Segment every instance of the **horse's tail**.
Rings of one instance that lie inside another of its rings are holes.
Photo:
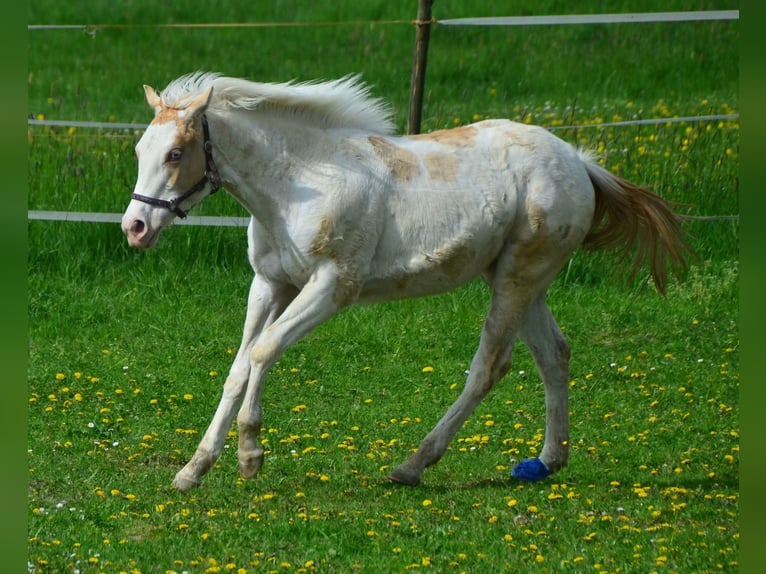
[[[651,276],[657,290],[664,295],[666,290],[668,262],[674,274],[679,275],[686,267],[684,255],[693,251],[685,240],[678,218],[671,208],[671,203],[646,189],[614,175],[599,165],[585,152],[579,152],[595,191],[595,209],[592,224],[583,244],[586,249],[595,250],[616,248],[621,261],[626,259],[635,248],[630,273],[631,281],[647,259]]]

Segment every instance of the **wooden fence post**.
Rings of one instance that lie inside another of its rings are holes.
[[[416,24],[416,38],[413,67],[412,71],[407,134],[416,134],[420,133],[423,97],[429,40],[432,21],[431,10],[432,5],[435,0],[419,0]]]

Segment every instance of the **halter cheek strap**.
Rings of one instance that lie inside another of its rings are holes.
[[[208,183],[211,185],[211,192],[207,195],[211,195],[222,187],[222,181],[212,155],[212,144],[210,139],[208,122],[206,117],[203,113],[202,117],[203,137],[204,138],[203,145],[206,163],[206,169],[201,179],[188,190],[179,196],[170,200],[155,198],[135,193],[131,194],[131,198],[151,205],[168,209],[184,220],[187,216],[187,212],[180,208],[180,204],[187,199],[196,193],[204,189]]]

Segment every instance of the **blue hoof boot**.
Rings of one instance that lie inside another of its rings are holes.
[[[531,458],[523,461],[514,467],[511,473],[512,477],[528,481],[539,481],[545,478],[551,474],[551,472],[545,464],[538,458]]]

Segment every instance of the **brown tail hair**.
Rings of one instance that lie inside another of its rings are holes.
[[[617,249],[620,261],[624,261],[635,250],[629,276],[631,281],[644,263],[648,260],[651,277],[657,290],[664,295],[666,291],[668,264],[674,274],[678,276],[686,268],[685,255],[694,252],[686,241],[677,217],[671,208],[671,203],[646,189],[614,175],[596,163],[586,153],[580,153],[595,191],[595,210],[592,224],[583,244],[588,250]]]

